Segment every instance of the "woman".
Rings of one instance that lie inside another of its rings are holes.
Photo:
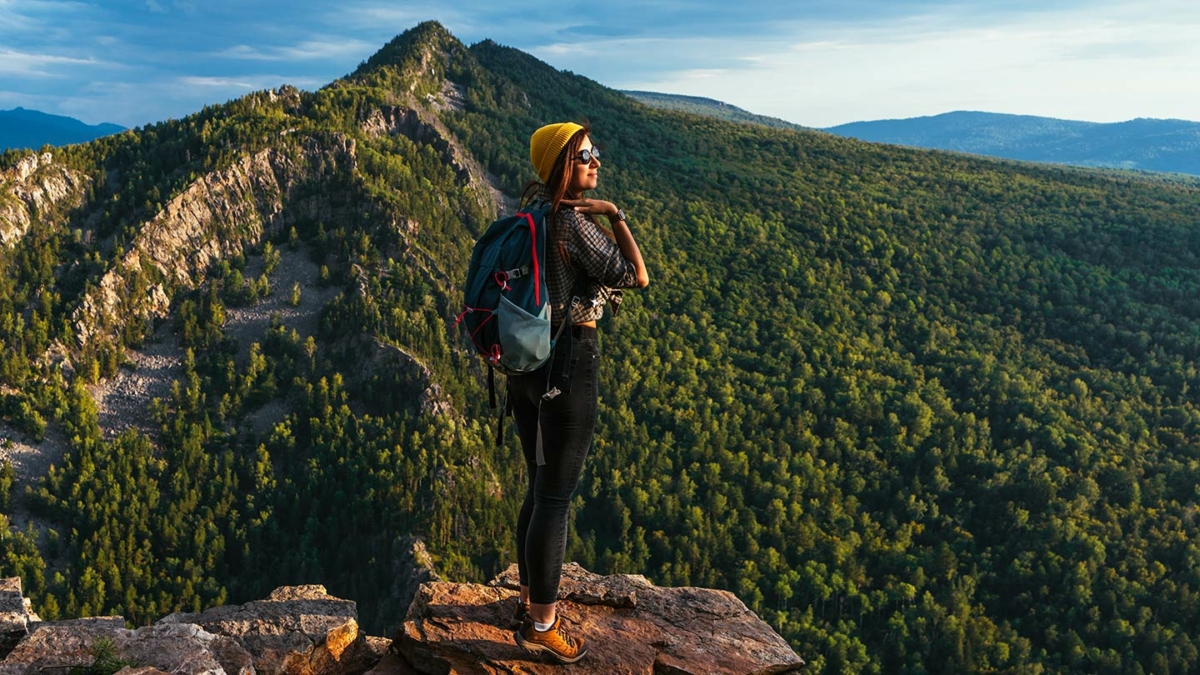
[[[587,653],[586,641],[567,633],[555,608],[566,542],[568,511],[592,437],[597,413],[599,352],[595,322],[603,315],[605,300],[618,306],[622,287],[645,287],[649,280],[643,260],[623,212],[610,202],[582,197],[586,191],[596,189],[601,162],[587,127],[567,122],[543,126],[531,136],[531,159],[541,181],[527,187],[524,202],[536,187],[536,198],[550,202],[547,277],[554,334],[563,320],[570,322],[571,339],[560,339],[553,359],[538,372],[509,378],[509,397],[530,479],[517,525],[517,549],[521,591],[516,617],[522,622],[513,639],[529,651],[547,652],[562,663],[575,663]],[[611,230],[600,225],[595,216],[605,216]]]

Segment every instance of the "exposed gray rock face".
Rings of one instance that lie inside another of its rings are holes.
[[[227,669],[217,656],[216,649],[233,655],[239,647],[228,638],[211,634],[194,625],[186,624],[151,626],[130,630],[124,628],[124,620],[54,622],[39,624],[0,664],[0,675],[35,675],[43,672],[91,665],[95,660],[93,649],[100,640],[110,640],[118,657],[126,661],[155,668],[165,672],[192,675],[255,675],[253,670],[239,670],[234,666],[235,660],[226,659],[233,669]],[[236,657],[244,661],[248,656],[243,651]]]
[[[422,540],[416,537],[401,537],[393,543],[392,557],[395,562],[391,576],[393,583],[389,593],[380,606],[378,615],[389,630],[393,629],[403,621],[407,610],[422,584],[429,582],[443,580],[434,569],[432,560]]]
[[[121,616],[29,624],[30,631],[0,664],[0,675],[33,675],[93,664],[97,644],[105,639],[130,666],[122,675],[362,675],[557,673],[708,675],[778,675],[797,672],[803,663],[782,638],[728,592],[696,588],[658,588],[639,575],[597,576],[572,563],[566,565],[559,595],[561,613],[571,630],[590,642],[585,660],[566,668],[525,652],[513,643],[513,610],[519,589],[515,564],[486,585],[428,581],[420,584],[395,641],[365,636],[358,629],[355,603],[329,596],[322,586],[280,587],[264,600],[237,606],[217,607],[198,614],[173,614],[138,630],[127,629]],[[411,556],[411,569],[402,570],[409,578],[437,578],[418,539],[399,540]],[[10,579],[0,583],[0,594],[20,587]],[[25,605],[18,589],[16,605]]]
[[[567,564],[559,594],[559,610],[572,632],[589,641],[589,654],[569,672],[617,674],[728,675],[771,675],[798,672],[804,662],[785,641],[730,592],[696,588],[659,588],[638,575],[597,576],[574,564]],[[560,673],[565,668],[524,652],[511,638],[515,626],[512,616],[519,586],[515,564],[486,586],[437,582],[423,584],[395,641],[408,664],[419,673]]]
[[[467,92],[466,87],[444,78],[440,92],[427,95],[426,99],[434,110],[440,113],[447,111],[459,112],[464,111]]]
[[[440,153],[444,161],[455,171],[457,179],[460,183],[473,186],[480,198],[480,204],[494,213],[507,213],[515,209],[515,201],[501,193],[495,186],[495,179],[461,147],[456,138],[434,113],[423,106],[414,103],[411,107],[389,106],[371,112],[361,123],[361,127],[367,134],[379,136],[388,135],[402,135],[419,144],[431,146]],[[441,96],[450,103],[440,107],[454,107],[457,96],[461,96],[461,89],[447,80]],[[442,104],[435,103],[433,107],[437,108]]]
[[[382,656],[358,629],[356,603],[328,595],[322,585],[277,588],[266,600],[237,605],[216,607],[199,614],[174,614],[161,619],[156,625],[196,625],[210,632],[231,638],[252,657],[253,671],[262,674],[315,675],[339,675],[364,672]]]
[[[460,182],[467,182],[470,178],[470,161],[461,147],[453,141],[451,135],[434,116],[422,114],[418,109],[390,106],[371,113],[362,124],[364,131],[376,135],[391,135],[400,134],[421,145],[431,145],[455,171]]]
[[[84,202],[90,181],[89,177],[54,162],[52,153],[29,155],[10,169],[0,173],[0,246],[10,246],[20,239],[42,214],[76,208]]]
[[[0,675],[35,675],[49,670],[91,665],[95,660],[95,649],[102,640],[111,643],[117,657],[134,666],[121,671],[127,675],[153,675],[159,671],[176,675],[358,675],[370,669],[383,657],[391,640],[367,637],[358,631],[355,603],[329,596],[321,586],[278,587],[267,599],[238,606],[217,607],[199,614],[173,614],[150,626],[128,630],[122,617],[100,617],[40,623],[34,614],[16,647],[0,663]],[[20,597],[19,580],[0,581],[0,597],[16,607],[28,603]],[[16,593],[15,604],[7,594]]]
[[[30,625],[42,621],[33,611],[29,599],[23,597],[20,577],[0,579],[0,658],[4,658],[29,631]]]
[[[338,174],[349,174],[356,165],[354,140],[335,134],[328,140],[303,142],[299,150],[282,147],[270,148],[240,159],[233,167],[206,175],[195,181],[141,229],[128,252],[83,299],[72,315],[79,348],[100,337],[112,337],[128,322],[166,316],[172,292],[194,289],[204,281],[213,262],[240,253],[245,245],[259,242],[264,234],[293,223],[298,218],[333,219],[329,200],[315,196],[292,199],[299,186]]]

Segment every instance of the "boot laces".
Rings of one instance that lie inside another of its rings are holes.
[[[555,631],[560,640],[562,640],[570,649],[574,649],[576,645],[575,639],[565,632],[563,623],[560,619],[558,626]]]

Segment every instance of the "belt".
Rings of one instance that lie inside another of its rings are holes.
[[[570,334],[575,338],[595,338],[599,335],[596,328],[591,326],[572,324]],[[561,324],[551,328],[551,335],[554,336],[559,334]]]

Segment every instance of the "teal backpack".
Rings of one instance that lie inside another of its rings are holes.
[[[494,221],[476,242],[468,270],[465,286],[464,309],[456,321],[480,355],[486,359],[490,367],[506,374],[522,374],[535,371],[549,359],[552,347],[549,291],[546,281],[545,258],[547,236],[546,219],[550,204],[539,202],[527,209]]]
[[[534,372],[550,360],[556,343],[568,321],[562,321],[557,335],[551,336],[551,306],[546,278],[547,217],[551,204],[542,201],[493,222],[475,244],[465,283],[464,309],[456,321],[477,351],[489,364],[489,399],[491,407],[496,408],[494,374],[497,369],[508,376]],[[501,414],[497,432],[498,445],[503,436],[503,418],[507,412],[507,404]],[[557,389],[550,389],[549,378],[546,399],[552,398],[559,393]]]
[[[466,291],[463,295],[463,310],[455,321],[475,349],[487,362],[487,394],[492,408],[496,407],[496,370],[508,375],[524,375],[539,369],[550,359],[568,321],[559,322],[558,334],[551,336],[550,289],[546,284],[546,240],[551,237],[545,222],[551,207],[549,202],[536,202],[527,208],[493,222],[475,244],[467,271]],[[563,392],[556,384],[569,389],[569,378],[561,374],[556,382],[547,373],[545,401]],[[502,444],[504,436],[504,418],[510,409],[506,400],[496,429],[496,444]],[[569,332],[566,344],[566,356],[570,356]]]

